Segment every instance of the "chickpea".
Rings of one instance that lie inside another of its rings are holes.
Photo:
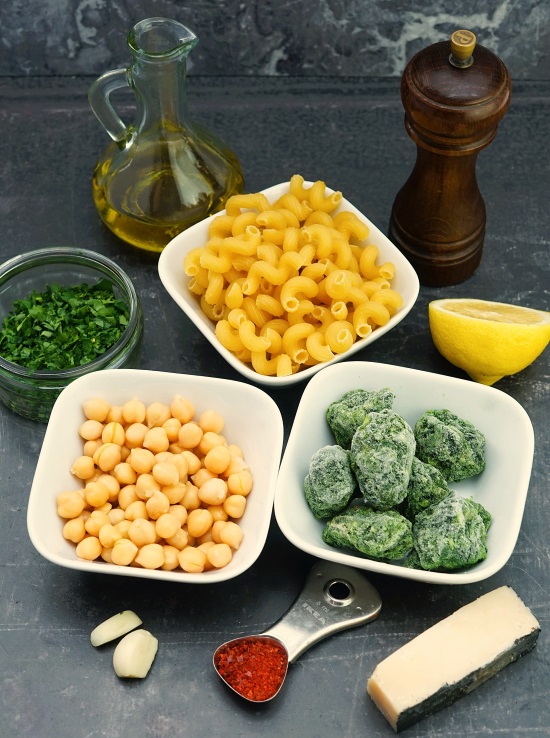
[[[172,444],[178,441],[179,431],[182,425],[181,421],[176,418],[169,418],[164,422],[162,426],[166,432],[168,439]]]
[[[155,464],[155,456],[151,451],[144,448],[135,448],[132,449],[128,458],[128,462],[138,474],[149,473]]]
[[[130,449],[141,447],[146,434],[149,428],[143,423],[133,423],[128,425],[125,432],[125,444]]]
[[[183,497],[181,503],[188,511],[196,509],[200,507],[201,503],[198,494],[198,488],[190,482],[187,482],[185,486],[185,492]]]
[[[238,519],[242,517],[246,508],[246,497],[238,494],[236,495],[229,495],[223,503],[223,508],[229,517],[234,519]]]
[[[216,474],[222,474],[227,468],[231,460],[231,456],[227,446],[219,445],[210,449],[206,454],[203,461],[205,468]]]
[[[214,543],[212,535],[212,531],[211,529],[204,534],[196,539],[196,543],[195,544],[198,548],[202,547],[206,544],[212,544]]]
[[[112,560],[112,548],[107,548],[103,547],[100,555],[103,560],[107,563],[113,563]]]
[[[233,456],[230,461],[227,467],[223,472],[223,476],[228,477],[232,474],[238,473],[241,471],[249,468],[245,461],[241,457]]]
[[[209,530],[213,523],[213,518],[211,513],[208,510],[201,508],[189,511],[187,522],[187,527],[190,534],[197,538],[201,536]]]
[[[168,513],[170,507],[170,503],[166,495],[159,491],[155,491],[149,499],[145,503],[147,512],[151,520],[156,520],[164,514]]]
[[[123,427],[120,423],[114,422],[109,422],[104,427],[102,433],[102,439],[103,443],[114,443],[121,446],[125,443],[125,432]]]
[[[121,460],[121,449],[119,445],[114,443],[103,443],[96,451],[93,458],[95,464],[104,472],[111,471]]]
[[[80,479],[85,480],[91,478],[95,472],[95,465],[92,458],[86,455],[83,455],[74,460],[70,470],[73,475]]]
[[[102,505],[96,508],[94,508],[94,512],[95,511],[103,512],[107,514],[112,508],[112,504],[109,502],[107,502]]]
[[[96,420],[87,420],[80,426],[79,430],[79,434],[85,441],[92,440],[96,440],[100,438],[103,430],[103,424]]]
[[[208,562],[215,568],[223,568],[229,564],[233,555],[230,546],[225,543],[219,543],[207,548],[206,554]]]
[[[239,494],[245,496],[249,494],[252,489],[253,482],[252,477],[249,471],[245,469],[239,472],[230,475],[227,479],[228,488],[231,494]]]
[[[216,478],[216,475],[211,472],[208,469],[201,467],[196,473],[191,476],[191,480],[195,486],[200,488],[206,481]]]
[[[80,516],[79,517],[67,520],[63,528],[63,535],[65,539],[77,544],[85,537],[86,534],[84,517]]]
[[[185,507],[181,505],[177,504],[172,504],[174,505],[170,505],[169,513],[177,518],[181,527],[187,522],[188,513]]]
[[[171,415],[170,407],[164,403],[158,402],[154,402],[146,408],[146,423],[149,428],[157,427],[161,427],[164,423],[170,419]]]
[[[176,485],[162,485],[161,490],[166,496],[168,498],[171,505],[175,505],[181,502],[185,493],[185,485],[179,481]]]
[[[76,547],[76,553],[77,557],[85,560],[92,561],[98,558],[101,554],[102,547],[98,538],[94,536],[88,536],[81,540]]]
[[[57,496],[56,500],[57,506],[57,513],[61,518],[68,519],[78,518],[84,510],[86,503],[80,491],[64,492]]]
[[[94,420],[103,423],[107,417],[110,409],[110,404],[102,398],[95,397],[84,401],[82,406],[85,417],[90,420]]]
[[[227,522],[219,533],[220,541],[230,546],[232,549],[237,550],[241,544],[244,536],[243,532],[239,525],[233,522]]]
[[[200,500],[207,505],[221,505],[227,497],[227,491],[228,489],[226,481],[218,477],[215,477],[204,482],[199,488],[198,495]]]
[[[118,502],[118,496],[120,489],[120,485],[116,478],[109,473],[105,473],[97,477],[96,481],[104,486],[108,489],[109,493],[109,497],[108,501],[113,504]]]
[[[172,462],[178,470],[179,477],[179,481],[187,481],[189,466],[187,457],[184,454],[181,453],[177,454],[172,454]]]
[[[189,450],[185,450],[181,453],[183,457],[187,463],[187,474],[191,475],[197,472],[201,467],[202,463],[198,456]]]
[[[178,556],[179,550],[173,546],[167,545],[162,546],[164,558],[164,562],[161,567],[162,570],[167,571],[171,571],[177,568],[179,564]]]
[[[187,531],[182,528],[179,528],[174,535],[167,538],[165,538],[166,543],[175,548],[181,551],[188,545],[190,539],[189,538]]]
[[[136,398],[125,402],[122,408],[123,421],[128,424],[139,423],[143,423],[146,416],[146,409],[144,404]]]
[[[192,573],[199,573],[203,571],[207,560],[205,552],[194,547],[188,546],[178,553],[178,559],[180,566],[185,572]]]
[[[121,406],[113,405],[110,409],[106,418],[106,422],[115,422],[123,424],[124,423],[123,410]]]
[[[224,429],[224,419],[220,414],[212,410],[207,410],[201,414],[198,423],[204,432],[211,431],[218,434]]]
[[[126,485],[120,489],[118,497],[118,504],[120,509],[126,510],[130,504],[138,500],[139,500],[136,489],[135,485],[131,484],[132,485]]]
[[[119,508],[114,508],[107,513],[110,522],[114,527],[118,523],[125,520],[125,516],[123,508],[117,507]]]
[[[188,422],[195,416],[195,409],[192,403],[188,399],[184,398],[180,395],[176,395],[172,400],[170,404],[170,410],[173,417],[178,419],[183,424]]]
[[[101,506],[108,502],[109,498],[109,489],[104,484],[97,482],[89,482],[84,489],[86,503],[92,507],[96,508]]]
[[[179,482],[180,477],[178,469],[174,463],[168,462],[158,462],[152,469],[152,474],[155,480],[161,485],[174,485]]]
[[[156,533],[154,524],[150,520],[138,518],[138,519],[133,520],[128,530],[129,539],[139,547],[156,542]]]
[[[190,421],[191,422],[184,423],[180,429],[178,435],[178,444],[185,449],[193,449],[197,447],[202,437],[203,433],[202,429],[198,425],[197,423]]]
[[[115,466],[111,473],[113,477],[119,485],[135,484],[138,477],[137,472],[133,468],[129,462],[121,462]]]
[[[101,439],[96,439],[94,440],[89,440],[84,443],[83,450],[83,455],[87,456],[92,457],[97,449],[101,446]]]
[[[111,549],[116,541],[122,538],[121,534],[111,523],[107,523],[102,526],[99,530],[98,537],[103,547],[106,548]]]
[[[169,513],[163,513],[156,520],[155,526],[156,534],[163,539],[170,538],[177,533],[177,531],[182,527],[177,517]]]
[[[149,429],[144,438],[143,443],[144,448],[149,449],[153,454],[156,453],[167,450],[170,444],[165,429],[161,427],[154,427]]]
[[[212,514],[214,522],[219,521],[226,521],[229,517],[223,505],[209,505],[207,508],[210,513]]]
[[[122,446],[121,447],[121,461],[123,462],[127,461],[128,457],[130,453],[130,449],[125,445],[124,445]]]
[[[137,494],[140,499],[145,500],[149,499],[156,491],[160,491],[160,484],[155,479],[152,474],[140,474],[137,479],[135,485]]]
[[[125,517],[127,520],[134,521],[138,519],[143,519],[148,520],[148,515],[144,500],[136,500],[128,505],[125,510]]]
[[[132,521],[125,519],[113,525],[120,534],[122,538],[129,539],[128,532]]]
[[[208,571],[214,568],[213,564],[209,561],[208,556],[208,551],[212,546],[216,545],[212,540],[208,540],[201,543],[198,540],[196,545],[197,549],[205,553],[207,557],[204,567],[204,571]]]
[[[238,457],[243,458],[244,456],[243,452],[241,448],[241,447],[236,444],[228,444],[228,448],[232,457]]]
[[[112,548],[111,559],[114,564],[123,566],[127,566],[133,561],[138,552],[138,547],[130,540],[124,537],[117,540]]]
[[[92,536],[98,537],[100,529],[104,525],[110,524],[109,519],[107,513],[98,510],[94,510],[88,519],[85,523],[85,528],[88,534]]]
[[[205,456],[210,450],[216,446],[223,446],[226,442],[224,437],[211,431],[205,431],[197,447],[198,451]]]
[[[211,534],[212,540],[216,543],[222,542],[220,537],[220,533],[224,526],[225,526],[226,522],[222,520],[216,520],[213,524],[211,530]]]
[[[163,546],[157,543],[145,544],[140,548],[134,560],[138,564],[144,568],[149,569],[156,569],[162,567],[164,560]]]

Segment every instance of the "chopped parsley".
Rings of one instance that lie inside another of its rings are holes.
[[[9,361],[32,371],[41,370],[60,371],[87,364],[100,356],[118,340],[128,325],[129,309],[127,304],[115,296],[110,280],[102,279],[93,285],[83,284],[72,286],[47,285],[44,292],[33,291],[27,298],[16,300],[11,311],[5,318],[0,330],[0,356]]]

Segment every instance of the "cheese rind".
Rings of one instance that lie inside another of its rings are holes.
[[[534,647],[540,631],[540,624],[511,587],[504,586],[482,596],[433,626],[379,663],[367,683],[367,692],[397,733],[398,732],[459,699]]]

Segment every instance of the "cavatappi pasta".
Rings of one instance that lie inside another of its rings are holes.
[[[379,249],[368,241],[369,227],[351,211],[336,212],[342,200],[342,192],[328,192],[324,182],[318,181],[307,187],[299,174],[290,179],[288,192],[272,203],[261,193],[235,195],[227,200],[225,214],[213,217],[209,226],[208,242],[188,252],[184,259],[184,270],[189,279],[189,288],[196,296],[204,313],[216,324],[215,333],[221,344],[260,374],[268,376],[288,376],[305,367],[328,361],[351,348],[356,341],[367,336],[378,327],[386,324],[403,303],[402,297],[391,285],[396,272],[393,262],[379,263]]]

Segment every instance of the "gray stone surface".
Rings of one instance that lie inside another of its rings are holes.
[[[233,696],[215,675],[211,662],[215,648],[229,638],[261,632],[281,617],[294,600],[313,561],[286,540],[273,520],[265,549],[254,566],[237,579],[211,586],[180,585],[80,573],[47,563],[33,548],[26,529],[26,505],[45,429],[0,407],[0,737],[5,738],[226,738],[293,737],[388,738],[391,729],[365,693],[365,682],[379,660],[443,617],[487,591],[506,584],[512,586],[541,621],[542,631],[536,649],[461,701],[407,731],[407,738],[536,737],[550,736],[548,613],[550,584],[549,412],[549,350],[531,366],[495,386],[522,404],[535,426],[535,458],[523,521],[514,553],[503,569],[486,581],[462,586],[435,586],[379,575],[369,576],[384,600],[380,618],[365,627],[341,633],[308,650],[291,668],[283,692],[271,703],[254,707]],[[125,246],[101,225],[91,198],[89,177],[107,138],[90,111],[86,98],[87,82],[77,79],[0,81],[0,261],[35,247],[70,244],[91,248],[118,260],[134,281],[146,312],[142,368],[242,379],[202,337],[163,290],[157,275],[157,257]],[[415,147],[405,133],[397,80],[212,78],[190,80],[190,107],[195,117],[224,135],[240,156],[250,192],[284,180],[299,171],[308,179],[324,178],[386,232],[393,198],[412,167]],[[478,177],[489,215],[482,266],[468,282],[448,289],[422,288],[413,310],[395,329],[353,358],[390,363],[465,378],[464,374],[443,359],[432,344],[427,319],[427,302],[442,296],[476,296],[549,309],[550,166],[545,146],[550,137],[550,85],[517,83],[513,101],[493,144],[478,157]],[[146,681],[118,681],[111,668],[112,648],[94,650],[88,639],[94,625],[123,608],[135,609],[158,638],[161,650]],[[304,386],[268,392],[280,404],[287,439]]]
[[[201,39],[189,60],[190,74],[235,76],[239,75],[332,76],[383,77],[400,76],[406,63],[414,53],[429,44],[445,39],[457,28],[469,28],[475,32],[479,42],[501,56],[514,79],[541,80],[550,78],[550,5],[547,0],[507,0],[418,2],[410,0],[221,0],[206,2],[202,0],[49,0],[12,0],[0,3],[0,76],[57,75],[98,75],[109,69],[126,65],[129,59],[125,43],[127,33],[137,21],[153,16],[172,17],[189,26]]]

